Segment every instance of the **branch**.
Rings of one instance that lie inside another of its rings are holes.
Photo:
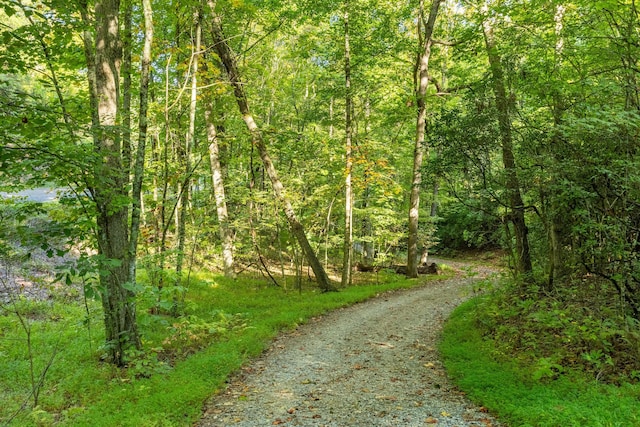
[[[451,47],[456,46],[462,43],[461,41],[447,41],[435,39],[432,39],[432,43],[438,44],[440,45],[447,46]]]

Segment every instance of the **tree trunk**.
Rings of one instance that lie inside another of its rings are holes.
[[[191,186],[191,154],[193,149],[195,138],[195,126],[197,106],[197,79],[199,60],[201,45],[201,32],[200,15],[197,11],[194,15],[195,35],[194,47],[191,74],[191,93],[189,115],[189,125],[185,140],[184,151],[182,155],[185,177],[183,181],[180,196],[181,202],[178,217],[178,227],[177,229],[178,239],[176,265],[176,286],[182,286],[182,271],[184,258],[186,235],[186,220],[188,212],[190,188]]]
[[[527,274],[531,273],[532,268],[528,238],[528,230],[525,220],[525,209],[521,194],[514,153],[509,108],[509,101],[506,93],[503,70],[500,58],[495,45],[492,25],[486,17],[483,24],[485,42],[493,80],[493,88],[498,116],[498,121],[502,146],[502,156],[503,164],[506,174],[506,181],[505,185],[509,200],[510,220],[513,224],[516,242],[516,269],[518,273]]]
[[[142,0],[144,19],[144,40],[143,51],[141,59],[139,111],[138,143],[133,171],[132,196],[132,206],[129,241],[129,282],[136,283],[136,268],[138,240],[142,208],[142,190],[148,122],[147,118],[148,108],[148,100],[150,77],[151,53],[153,38],[153,21],[151,0]]]
[[[342,275],[341,284],[344,288],[351,283],[351,279],[353,250],[352,236],[353,238],[353,205],[352,182],[352,170],[353,166],[352,153],[352,133],[353,129],[352,116],[353,103],[351,87],[351,63],[349,39],[349,1],[347,0],[345,4],[344,18],[345,44],[345,62],[344,66],[345,76],[345,106],[346,110],[345,129],[345,154],[346,166],[345,189],[345,226]]]
[[[97,209],[98,247],[104,262],[100,272],[100,281],[103,288],[102,302],[103,306],[107,346],[112,362],[120,366],[125,363],[125,352],[132,347],[140,348],[140,341],[137,328],[134,294],[128,288],[128,221],[126,205],[121,204],[128,197],[127,188],[128,177],[123,174],[121,146],[116,119],[118,115],[119,84],[120,43],[118,16],[119,12],[119,0],[103,0],[95,4],[96,32],[95,55],[95,83],[99,124],[96,150],[100,159],[95,172],[95,184],[94,195]]]
[[[547,222],[549,246],[549,267],[547,285],[546,287],[549,292],[554,288],[555,282],[566,274],[566,254],[564,248],[564,244],[566,240],[563,230],[565,230],[561,205],[558,203],[557,198],[552,195],[549,211],[547,215]],[[554,123],[554,133],[551,139],[551,150],[550,157],[556,161],[560,160],[558,150],[561,145],[561,132],[560,127],[563,121],[563,116],[565,108],[562,94],[558,89],[554,89],[552,110]],[[564,47],[564,39],[562,35],[564,16],[566,9],[563,5],[556,5],[556,13],[554,17],[556,41],[555,48],[555,68],[554,72],[559,72],[562,65],[562,58]]]
[[[131,128],[132,116],[131,111],[132,89],[132,16],[133,8],[131,0],[123,0],[123,17],[122,54],[123,58],[121,71],[122,77],[122,109],[121,113],[122,121],[122,155],[123,173],[129,175],[131,171],[132,156],[131,135]]]
[[[282,183],[279,178],[276,170],[269,155],[261,132],[250,111],[235,59],[228,45],[222,30],[220,19],[215,10],[215,1],[208,0],[212,15],[211,25],[215,49],[223,64],[233,89],[240,113],[251,135],[252,142],[258,150],[265,169],[271,181],[274,193],[282,205],[292,233],[298,241],[314,273],[320,287],[324,291],[336,290],[331,284],[325,271],[309,243],[302,225],[298,220],[292,205],[286,194]]]
[[[371,173],[372,165],[368,165],[364,171],[363,176],[363,180],[365,184],[364,192],[362,198],[362,204],[363,216],[362,223],[363,249],[363,266],[372,267],[375,261],[375,251],[373,237],[373,226],[370,214],[368,210],[371,196]],[[369,141],[371,132],[371,104],[370,100],[367,96],[363,101],[364,107],[365,129],[365,139]]]
[[[210,99],[206,107],[205,116],[207,131],[207,137],[209,144],[209,155],[213,188],[220,236],[222,244],[223,262],[223,266],[225,277],[235,277],[233,253],[233,231],[230,227],[229,223],[224,184],[219,150],[218,135],[213,116],[213,103]]]
[[[418,239],[419,217],[420,194],[422,179],[421,170],[426,149],[425,142],[427,109],[426,102],[426,96],[429,79],[429,63],[431,51],[432,37],[434,27],[441,0],[433,0],[428,19],[424,27],[424,32],[421,36],[420,40],[423,53],[417,58],[414,70],[414,75],[416,90],[416,103],[418,107],[413,169],[410,197],[408,245],[407,276],[413,278],[418,277]],[[420,30],[423,20],[424,0],[420,0],[420,13],[418,24]]]

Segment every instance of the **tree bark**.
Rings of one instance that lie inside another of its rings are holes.
[[[546,287],[549,292],[553,289],[557,280],[562,278],[566,273],[566,255],[564,248],[566,240],[563,230],[565,230],[561,205],[556,198],[552,194],[547,220],[549,247],[550,252],[549,257],[548,278]],[[551,151],[550,156],[555,160],[560,160],[558,150],[561,145],[561,134],[560,127],[563,121],[563,116],[565,108],[562,94],[559,89],[554,89],[552,110],[554,126],[554,133],[551,139]],[[554,51],[555,61],[554,73],[558,73],[562,65],[562,57],[564,49],[564,39],[562,35],[564,24],[563,24],[566,8],[562,5],[556,5],[556,12],[554,17],[556,42]]]
[[[432,36],[441,0],[433,0],[427,21],[424,25],[424,32],[421,36],[420,40],[423,51],[417,58],[414,70],[414,75],[416,90],[416,103],[418,107],[414,153],[413,171],[410,196],[408,243],[407,276],[413,278],[418,277],[418,238],[420,194],[422,179],[421,171],[426,148],[425,142],[427,108],[426,103],[426,96],[429,79],[429,63],[431,52]],[[420,15],[418,19],[418,25],[420,30],[423,20],[424,0],[420,0]]]
[[[349,1],[345,1],[344,24],[345,37],[344,41],[345,53],[344,59],[345,85],[345,107],[346,111],[345,122],[345,158],[346,162],[345,179],[345,225],[342,275],[341,284],[344,288],[351,283],[353,248],[352,237],[353,239],[353,209],[352,176],[353,163],[352,154],[352,135],[353,129],[352,116],[353,102],[351,86],[351,64],[349,32]]]
[[[506,181],[505,186],[509,201],[510,219],[514,227],[516,243],[516,272],[523,274],[528,274],[532,272],[532,267],[528,237],[528,230],[525,219],[525,209],[521,193],[514,153],[509,106],[509,100],[506,93],[503,70],[500,57],[497,51],[493,34],[493,26],[486,17],[483,21],[484,38],[493,80],[493,89],[495,98],[502,149],[502,160],[506,175]]]
[[[132,204],[129,243],[129,282],[136,283],[136,269],[138,238],[139,234],[142,208],[142,187],[143,181],[148,124],[148,101],[150,78],[151,52],[152,47],[154,30],[153,25],[153,13],[151,4],[151,0],[142,0],[144,19],[144,39],[143,50],[141,59],[139,109],[138,143],[133,170],[132,195]]]
[[[123,0],[123,17],[122,54],[123,56],[121,74],[122,74],[122,109],[121,113],[122,121],[122,153],[123,173],[129,175],[131,171],[132,156],[131,135],[131,130],[132,116],[131,111],[132,89],[132,16],[133,8],[131,0]]]
[[[186,236],[186,221],[188,212],[189,198],[191,183],[191,155],[195,140],[195,126],[197,107],[197,99],[198,91],[197,86],[199,59],[201,47],[201,29],[200,16],[199,12],[195,12],[194,16],[195,34],[194,47],[191,74],[191,92],[189,114],[189,125],[185,140],[184,151],[182,154],[182,161],[184,169],[185,178],[182,183],[182,187],[180,193],[180,208],[178,214],[177,230],[178,238],[176,266],[176,286],[181,286]]]
[[[118,115],[120,54],[119,15],[119,0],[103,0],[95,4],[96,33],[95,48],[95,84],[97,99],[97,115],[99,122],[96,150],[99,158],[95,173],[95,184],[94,195],[97,209],[98,247],[104,264],[100,270],[100,281],[103,289],[102,302],[103,306],[107,348],[112,362],[120,366],[125,363],[125,352],[132,347],[140,348],[140,341],[137,328],[134,294],[128,287],[128,218],[126,205],[121,202],[128,197],[127,184],[128,178],[123,175],[121,144],[116,120]]]
[[[292,205],[278,176],[277,172],[269,155],[262,134],[251,113],[235,59],[228,45],[221,26],[221,20],[215,10],[215,0],[207,0],[212,14],[211,26],[215,49],[222,62],[232,86],[239,110],[251,135],[253,145],[257,148],[265,169],[271,181],[274,193],[276,197],[282,205],[292,233],[298,241],[314,273],[320,287],[324,291],[336,290],[331,284],[327,275],[307,239],[303,226],[298,220]]]
[[[214,123],[213,114],[213,103],[210,99],[206,107],[205,116],[207,131],[207,137],[209,145],[209,156],[212,180],[220,236],[222,243],[224,277],[235,277],[233,253],[233,230],[230,228],[227,208],[225,190],[222,169],[220,161],[220,154],[217,129]]]

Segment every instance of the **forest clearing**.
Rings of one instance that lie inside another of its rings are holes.
[[[474,281],[469,298],[431,338],[451,380],[487,415],[485,424],[564,426],[640,425],[637,402],[640,388],[640,14],[635,0],[214,0],[170,2],[147,0],[6,0],[0,4],[0,382],[0,423],[10,425],[194,425],[205,411],[204,402],[283,331],[289,331],[319,315],[397,288],[447,289],[448,284]],[[458,421],[445,409],[406,422],[447,425]],[[480,280],[473,271],[481,266],[501,269],[500,276]],[[322,418],[298,418],[311,425],[322,425]],[[360,374],[376,372],[358,361]],[[469,269],[450,267],[465,258]],[[290,414],[267,421],[286,423]],[[381,407],[398,401],[378,398]]]

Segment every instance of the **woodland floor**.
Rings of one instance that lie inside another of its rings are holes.
[[[454,278],[432,282],[418,288],[385,294],[366,302],[322,316],[275,340],[270,348],[262,357],[248,365],[235,377],[231,379],[228,387],[207,404],[199,427],[226,426],[388,426],[497,426],[502,425],[482,408],[473,404],[449,382],[436,349],[443,323],[454,308],[473,294],[473,283],[492,274],[495,270],[479,267],[469,268],[465,264],[445,261],[460,273]]]

